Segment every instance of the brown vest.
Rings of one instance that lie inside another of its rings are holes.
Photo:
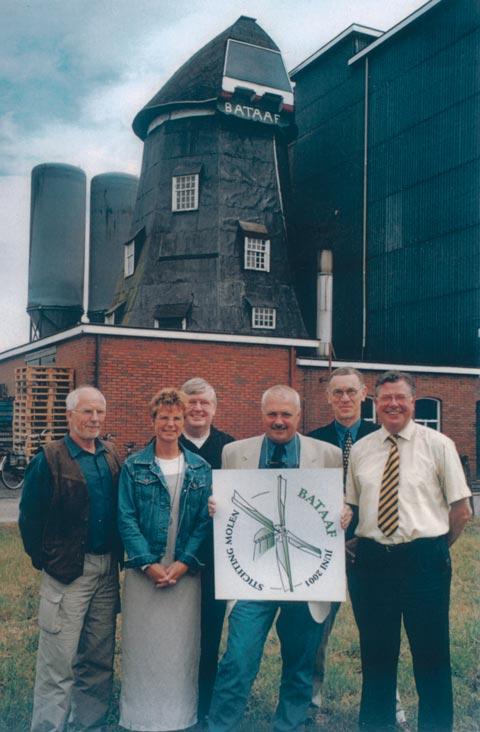
[[[89,509],[89,496],[86,481],[76,460],[72,458],[64,441],[59,439],[44,446],[44,453],[51,473],[53,493],[44,530],[42,550],[43,551],[42,564],[46,572],[63,583],[68,584],[82,575],[87,537]],[[120,462],[112,443],[101,441],[106,450],[105,457],[111,472],[116,506],[117,499]]]

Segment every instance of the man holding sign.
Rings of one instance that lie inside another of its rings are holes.
[[[276,628],[280,642],[283,662],[281,687],[273,724],[274,732],[287,732],[296,730],[303,725],[311,697],[315,653],[322,630],[322,623],[329,611],[329,602],[313,602],[240,600],[236,602],[229,616],[229,628],[227,648],[219,667],[209,717],[209,731],[214,732],[225,732],[238,729],[251,687],[257,675],[267,635],[279,610]],[[265,434],[226,445],[222,454],[222,469],[342,468],[342,452],[336,447],[298,434],[297,430],[300,419],[300,399],[298,393],[288,386],[278,385],[267,390],[262,397],[262,419]],[[342,529],[346,529],[351,517],[351,510],[343,507],[340,524]],[[247,512],[256,511],[247,501],[237,497]],[[211,514],[215,512],[215,501],[210,501]]]

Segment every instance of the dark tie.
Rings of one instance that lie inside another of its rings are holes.
[[[343,454],[343,484],[345,488],[350,452],[353,442],[351,432],[347,429],[345,436],[342,450]]]
[[[279,469],[285,467],[285,460],[286,452],[285,445],[281,444],[275,444],[274,450],[270,460],[268,464],[268,468],[273,469]]]
[[[397,440],[396,436],[390,435],[387,439],[391,444],[390,450],[383,473],[379,499],[378,518],[378,526],[385,536],[389,537],[395,532],[399,525],[398,504],[399,470],[399,454]]]

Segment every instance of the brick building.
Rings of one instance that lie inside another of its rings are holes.
[[[48,338],[12,349],[0,355],[0,383],[4,383],[10,395],[14,393],[15,368],[27,364],[52,364],[75,369],[75,384],[89,383],[97,385],[106,396],[108,404],[107,430],[113,433],[122,453],[127,442],[135,442],[137,449],[151,437],[147,405],[154,392],[163,386],[179,385],[192,376],[202,375],[216,387],[219,403],[217,425],[240,439],[260,432],[259,402],[263,390],[276,383],[288,383],[300,392],[303,403],[301,431],[306,432],[330,420],[331,414],[324,396],[325,381],[329,371],[329,363],[315,358],[317,341],[311,340],[205,333],[177,332],[98,325],[82,325]],[[479,418],[477,396],[479,369],[452,367],[425,367],[400,364],[386,364],[333,362],[330,366],[355,365],[365,373],[369,397],[373,397],[373,385],[378,374],[389,368],[399,368],[410,372],[416,378],[418,403],[422,408],[421,418],[434,427],[439,428],[455,441],[460,455],[467,457],[472,477],[476,474],[479,455],[475,436]],[[366,418],[373,418],[373,403],[370,398],[366,404]]]

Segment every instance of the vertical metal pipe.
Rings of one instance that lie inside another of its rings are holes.
[[[333,297],[333,256],[331,250],[321,250],[317,255],[317,338],[320,342],[318,346],[318,354],[324,356],[329,356],[332,339],[332,319]]]
[[[362,239],[362,360],[364,357],[364,353],[366,346],[367,324],[367,233],[368,197],[368,105],[369,83],[369,77],[368,54],[365,58],[365,79],[364,102],[364,154],[363,177],[363,222],[362,226],[363,230]]]

